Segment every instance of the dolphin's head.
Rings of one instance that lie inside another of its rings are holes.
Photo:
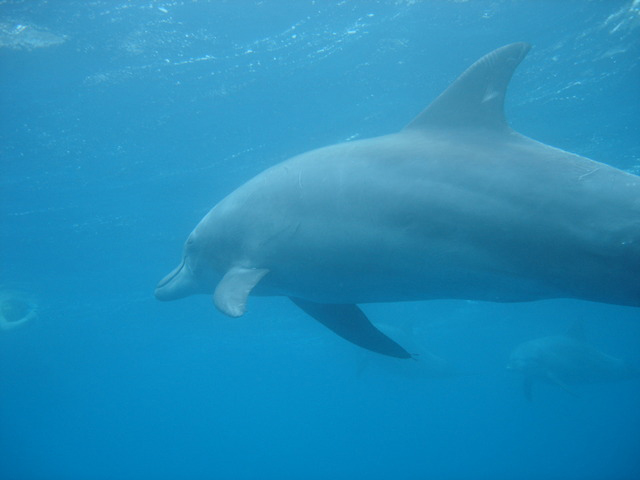
[[[157,299],[163,301],[171,301],[195,294],[212,293],[221,276],[216,275],[215,269],[211,269],[211,259],[209,253],[211,245],[196,228],[189,236],[184,246],[183,257],[180,264],[157,284],[154,294]]]
[[[531,363],[529,358],[525,357],[519,356],[512,354],[507,364],[507,370],[517,372],[526,372],[529,368]]]
[[[188,296],[197,292],[197,282],[185,258],[184,257],[180,265],[162,279],[157,285],[154,294],[157,299],[163,301],[167,301],[179,299]]]
[[[511,354],[507,366],[507,370],[528,374],[538,374],[545,369],[544,363],[543,352],[540,350],[535,342],[527,342],[517,347]]]

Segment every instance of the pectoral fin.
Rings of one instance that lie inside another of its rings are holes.
[[[248,296],[257,283],[270,271],[266,269],[255,269],[239,267],[232,267],[224,276],[217,286],[213,295],[213,300],[216,307],[222,312],[232,317],[238,317],[244,314],[246,310],[246,304]]]
[[[394,341],[373,326],[362,311],[355,304],[323,304],[292,297],[291,300],[309,315],[343,338],[361,347],[381,354],[399,358],[412,358],[411,354]]]

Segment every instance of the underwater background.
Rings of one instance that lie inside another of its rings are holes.
[[[554,385],[536,384],[531,403],[524,398],[521,378],[505,369],[511,350],[526,340],[564,333],[576,321],[584,322],[589,343],[606,353],[640,366],[640,309],[568,300],[499,304],[455,300],[363,305],[372,322],[419,356],[419,361],[390,359],[360,349],[331,333],[283,298],[251,297],[247,314],[235,320],[219,314],[206,294],[164,304],[153,299],[154,285],[178,263],[186,236],[214,204],[260,171],[295,154],[332,143],[394,132],[402,128],[474,61],[499,46],[522,40],[534,46],[514,75],[506,101],[507,117],[514,128],[531,138],[640,174],[640,1],[415,1],[227,0],[208,1],[0,0],[0,315],[33,311],[29,322],[0,330],[0,479],[345,479],[349,478],[520,479],[640,479],[640,380],[579,386],[573,396]],[[442,362],[456,367],[452,376],[433,366]]]

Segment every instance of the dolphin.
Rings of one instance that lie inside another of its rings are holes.
[[[8,291],[0,291],[0,330],[12,330],[16,328],[21,327],[38,317],[37,311],[38,309],[36,300],[29,294],[18,291],[6,290]]]
[[[605,354],[585,342],[582,324],[577,324],[565,335],[544,337],[526,342],[516,347],[511,354],[507,369],[521,373],[524,377],[523,387],[525,396],[528,400],[532,400],[532,383],[537,380],[556,385],[574,395],[570,385],[619,381],[640,377],[640,371],[623,360]]]
[[[402,358],[412,357],[404,348],[374,327],[359,307],[360,303],[456,299],[503,302],[520,302],[563,297],[640,307],[640,178],[610,166],[531,140],[508,127],[503,108],[507,87],[513,73],[531,47],[525,43],[514,43],[493,51],[474,63],[421,113],[398,133],[323,147],[295,156],[258,174],[214,206],[187,237],[180,265],[157,284],[155,295],[158,300],[173,300],[193,294],[212,294],[216,308],[234,318],[244,314],[249,295],[286,296],[309,315],[350,342],[379,353]]]

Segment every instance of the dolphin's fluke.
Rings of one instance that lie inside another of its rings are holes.
[[[322,304],[292,297],[291,300],[309,315],[337,334],[350,342],[367,349],[381,354],[399,358],[412,358],[411,354],[394,341],[375,328],[356,304]]]
[[[508,128],[504,113],[504,99],[509,82],[516,68],[529,51],[530,44],[521,42],[508,45],[498,49],[484,56],[467,69],[464,73],[427,107],[422,113],[406,126],[404,130],[440,129],[477,128],[503,130]]]

